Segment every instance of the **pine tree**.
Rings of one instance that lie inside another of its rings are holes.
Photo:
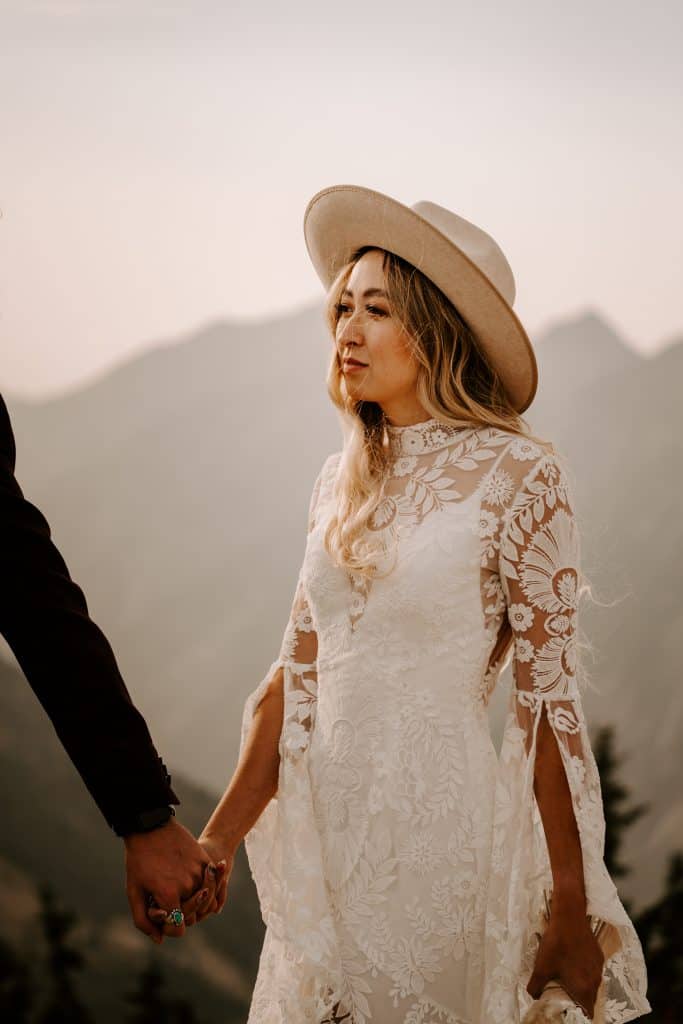
[[[678,851],[670,857],[664,893],[659,901],[641,913],[634,923],[642,943],[648,967],[648,997],[653,1008],[653,1024],[678,1024],[683,1004],[683,852]]]
[[[28,1024],[32,1001],[31,975],[28,966],[10,946],[0,939],[0,1021],[10,1021],[14,1024]]]
[[[600,778],[606,827],[605,842],[605,864],[612,878],[622,878],[630,874],[631,868],[620,860],[620,853],[625,831],[647,812],[649,806],[643,803],[629,805],[631,797],[628,789],[615,776],[624,759],[615,754],[614,731],[613,726],[604,726],[598,732],[593,747]]]
[[[40,921],[48,952],[48,967],[51,989],[47,1002],[35,1018],[35,1024],[92,1024],[92,1018],[77,996],[72,976],[81,971],[84,965],[84,959],[80,952],[69,944],[69,937],[77,922],[75,915],[57,907],[53,892],[49,886],[43,886],[40,890]]]

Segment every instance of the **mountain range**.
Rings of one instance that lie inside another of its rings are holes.
[[[331,345],[319,307],[311,307],[260,324],[216,323],[146,352],[84,387],[49,401],[27,402],[6,394],[17,440],[17,476],[28,498],[43,510],[74,578],[83,586],[93,616],[109,637],[128,685],[172,771],[213,794],[223,788],[235,764],[243,702],[277,656],[305,544],[306,513],[313,481],[326,455],[341,448],[340,424],[324,385]],[[572,466],[585,570],[596,597],[582,608],[582,630],[594,651],[585,653],[594,688],[584,695],[590,725],[614,723],[625,779],[637,799],[650,802],[650,814],[632,830],[630,894],[636,901],[652,897],[659,887],[664,859],[683,834],[683,802],[680,791],[683,694],[678,683],[683,615],[679,594],[683,545],[680,508],[683,441],[677,426],[683,363],[683,337],[648,359],[636,354],[597,312],[591,310],[550,326],[535,342],[542,384],[525,418],[534,432],[553,441]],[[492,728],[498,737],[509,680],[502,678],[492,708]]]

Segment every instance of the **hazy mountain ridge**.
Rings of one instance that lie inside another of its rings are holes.
[[[130,443],[139,431],[150,433],[176,419],[184,423],[208,402],[224,407],[225,423],[245,427],[250,419],[268,416],[268,405],[287,366],[306,363],[308,372],[323,376],[329,347],[320,309],[305,308],[286,317],[255,323],[215,322],[175,341],[162,343],[125,362],[83,388],[43,402],[11,399],[13,422],[19,434],[24,423],[43,435],[40,449],[32,452],[29,473],[42,461],[40,482],[50,480],[50,470],[61,473],[72,465]],[[305,410],[323,407],[327,399],[319,387],[299,396]],[[83,423],[106,423],[106,431],[83,434]],[[241,386],[246,376],[250,388]]]
[[[622,374],[641,365],[646,360],[622,341],[616,332],[595,311],[589,310],[580,317],[566,318],[551,326],[535,346],[539,373],[539,389],[528,414],[533,420],[556,422],[559,427],[570,412],[573,396],[603,381],[615,380]],[[548,388],[547,381],[555,382],[555,386]]]
[[[313,480],[326,455],[342,446],[340,428],[323,384],[329,347],[321,310],[311,309],[262,325],[214,325],[177,344],[150,351],[79,393],[39,406],[8,401],[17,436],[19,481],[48,517],[74,577],[83,585],[93,614],[111,640],[126,679],[168,763],[217,789],[233,767],[244,698],[266,671],[279,648],[304,547],[306,511]],[[557,324],[536,342],[541,382],[538,397],[527,414],[531,427],[567,453],[576,478],[577,507],[584,541],[584,566],[604,601],[627,595],[614,609],[587,607],[583,626],[600,655],[592,674],[603,693],[586,696],[591,721],[617,721],[619,745],[633,754],[626,771],[639,796],[655,800],[659,821],[673,797],[683,712],[674,678],[681,619],[677,598],[683,539],[676,510],[680,494],[681,439],[674,430],[683,342],[647,360],[637,355],[592,311]],[[642,842],[656,843],[648,856],[660,861],[666,852],[650,819],[642,827]],[[660,758],[644,757],[655,745]],[[506,688],[502,680],[497,716]]]

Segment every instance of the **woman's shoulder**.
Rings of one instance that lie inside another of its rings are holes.
[[[309,505],[309,530],[312,526],[313,520],[316,510],[320,504],[325,502],[330,494],[341,452],[339,451],[327,455],[317,473],[312,489]]]
[[[487,444],[496,450],[499,456],[495,461],[496,473],[507,478],[510,485],[516,490],[525,489],[536,480],[561,479],[564,483],[573,475],[567,457],[552,440],[531,434],[521,433],[496,427],[486,427],[477,432],[482,444]]]
[[[540,516],[545,505],[550,510],[561,504],[571,509],[575,508],[575,476],[571,465],[564,452],[550,439],[503,430],[495,429],[502,442],[500,458],[496,460],[494,474],[497,478],[489,484],[494,493],[502,496],[500,503],[504,508],[506,516],[512,516],[531,508],[535,516]]]
[[[505,460],[522,465],[531,465],[547,459],[562,459],[563,457],[552,440],[529,433],[521,433],[508,429],[491,426],[484,426],[476,429],[477,436],[482,444],[494,444]]]
[[[342,452],[341,450],[328,454],[325,458],[318,471],[313,490],[316,495],[322,490],[326,490],[335,478]]]
[[[339,465],[343,451],[341,449],[332,453],[328,454],[323,463],[320,472],[321,477],[325,478],[334,475]]]

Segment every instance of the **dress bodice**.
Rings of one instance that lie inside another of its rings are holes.
[[[322,470],[302,568],[302,580],[318,639],[318,670],[330,668],[341,658],[356,672],[367,660],[367,652],[373,652],[373,671],[392,673],[411,664],[424,666],[427,659],[440,659],[441,671],[476,698],[486,700],[492,681],[485,671],[503,620],[504,601],[495,561],[506,501],[510,502],[525,466],[543,453],[539,447],[492,428],[452,427],[431,419],[413,425],[387,428],[390,456],[382,497],[369,525],[373,543],[381,548],[378,578],[370,579],[336,566],[324,546],[324,532],[336,507],[334,484],[341,452],[330,456]],[[505,456],[513,471],[500,466]]]
[[[325,544],[326,529],[337,510],[342,451],[327,457],[312,490],[305,552],[278,658],[245,705],[241,743],[275,669],[284,670],[284,706],[277,799],[271,802],[245,840],[268,929],[248,1024],[437,1024],[518,1024],[530,1001],[526,988],[553,876],[533,790],[537,730],[545,711],[563,759],[581,839],[589,913],[614,927],[621,947],[605,967],[608,1024],[629,1020],[648,1009],[642,950],[603,861],[604,827],[599,781],[580,700],[581,671],[575,644],[580,573],[579,542],[566,466],[551,446],[494,427],[453,425],[429,419],[417,424],[387,427],[387,460],[380,498],[361,536],[373,550],[379,573],[370,577],[337,564]],[[488,730],[485,706],[507,658],[512,657],[514,679],[500,757],[496,757]]]

